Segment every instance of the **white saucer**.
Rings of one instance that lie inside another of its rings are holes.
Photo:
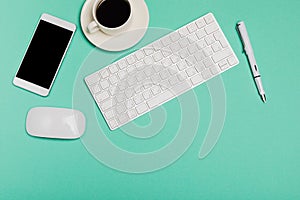
[[[95,33],[90,33],[87,31],[87,27],[90,22],[93,21],[92,14],[92,10],[93,4],[95,0],[86,0],[82,8],[80,22],[81,20],[81,27],[84,34],[89,41],[97,47],[109,51],[121,51],[129,48],[133,46],[139,42],[142,38],[146,32],[148,26],[149,20],[149,15],[148,8],[144,0],[132,0],[132,19],[131,24],[127,31],[116,36],[112,36],[102,33],[104,32],[99,31]]]

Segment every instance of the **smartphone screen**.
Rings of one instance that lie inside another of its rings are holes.
[[[16,76],[18,78],[34,84],[46,89],[50,89],[54,78],[55,78],[56,74],[73,34],[73,31],[64,28],[43,20],[41,19],[39,22],[33,37],[17,73]]]

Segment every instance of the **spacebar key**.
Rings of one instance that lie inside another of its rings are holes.
[[[167,90],[166,91],[158,95],[147,102],[147,103],[151,109],[152,108],[155,107],[160,104],[165,102],[173,97],[174,97],[174,95],[171,91]]]

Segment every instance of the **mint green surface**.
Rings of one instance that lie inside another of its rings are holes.
[[[66,141],[41,139],[28,136],[25,130],[25,119],[27,111],[32,107],[41,106],[72,107],[73,82],[81,64],[93,47],[85,38],[80,28],[79,18],[83,0],[63,1],[41,1],[29,0],[25,1],[0,1],[0,90],[1,94],[0,103],[1,122],[0,127],[0,199],[154,199],[300,199],[300,135],[299,108],[300,92],[299,87],[300,65],[299,49],[300,45],[300,16],[299,12],[300,1],[296,0],[283,1],[279,0],[267,1],[249,0],[191,0],[187,1],[175,0],[147,1],[150,14],[150,26],[175,29],[209,12],[214,14],[237,55],[241,64],[222,75],[226,89],[227,101],[227,114],[224,128],[221,137],[213,151],[203,160],[198,160],[198,152],[210,119],[209,96],[206,86],[200,86],[195,89],[198,96],[201,113],[200,131],[188,151],[172,165],[157,172],[139,175],[122,173],[109,168],[95,160],[85,149],[80,140]],[[44,98],[13,86],[12,81],[20,63],[39,17],[44,11],[75,23],[78,28],[49,96]],[[242,47],[235,29],[235,23],[239,20],[245,20],[251,38],[267,95],[267,103],[263,104],[259,98],[245,57],[242,53]],[[169,106],[177,107],[176,102],[171,102]],[[131,144],[121,144],[126,147]]]

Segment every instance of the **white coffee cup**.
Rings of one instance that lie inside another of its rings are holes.
[[[131,22],[132,16],[132,0],[118,0],[128,2],[130,9],[130,13],[128,18],[124,23],[119,26],[115,27],[108,27],[104,25],[101,24],[97,18],[96,14],[97,12],[97,11],[103,2],[108,1],[112,1],[110,0],[96,0],[94,3],[92,11],[93,21],[88,24],[87,29],[89,33],[94,33],[98,31],[101,31],[109,35],[115,35],[120,33],[126,30],[129,26]],[[114,12],[113,10],[109,12]],[[113,0],[115,1],[117,0]]]

